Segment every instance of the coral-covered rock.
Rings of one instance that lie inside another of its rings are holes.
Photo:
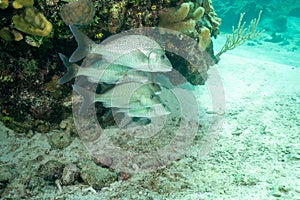
[[[177,64],[172,66],[177,70],[191,83],[195,85],[204,84],[206,80],[207,76],[207,71],[211,65],[215,64],[216,60],[214,54],[212,42],[210,37],[216,37],[219,33],[219,27],[221,23],[221,19],[217,17],[217,15],[214,10],[211,0],[204,0],[194,3],[191,2],[187,3],[182,3],[178,9],[174,7],[161,10],[159,16],[159,26],[165,28],[171,29],[180,32],[189,36],[198,41],[198,50],[194,49],[195,53],[195,59],[200,65],[196,66],[187,64],[181,59],[175,58]],[[178,48],[175,45],[174,48]]]

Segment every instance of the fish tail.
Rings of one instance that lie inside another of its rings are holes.
[[[69,26],[78,44],[78,46],[76,50],[74,51],[69,60],[69,62],[76,62],[82,59],[87,56],[90,52],[90,51],[95,44],[94,42],[85,35],[77,28],[75,26],[71,26],[71,25]]]
[[[74,84],[72,87],[73,87],[73,90],[81,96],[83,97],[83,102],[80,108],[79,113],[83,113],[81,112],[84,111],[88,110],[92,103],[93,105],[94,101],[93,98],[94,93],[91,92],[84,88]]]
[[[63,54],[59,53],[59,56],[63,63],[67,69],[67,72],[65,73],[63,77],[58,80],[58,84],[63,84],[69,81],[76,76],[79,66],[78,65],[74,63],[70,63],[68,57]]]

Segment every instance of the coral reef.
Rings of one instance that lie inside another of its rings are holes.
[[[22,15],[14,15],[12,19],[16,29],[17,29],[25,33],[38,36],[45,36],[49,35],[52,29],[52,24],[46,19],[44,15],[32,7],[27,7],[24,11]]]

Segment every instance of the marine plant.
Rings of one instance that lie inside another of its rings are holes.
[[[264,31],[259,31],[257,30],[258,24],[260,20],[262,11],[260,11],[258,15],[258,18],[255,18],[250,21],[250,25],[247,27],[245,27],[246,23],[243,20],[245,13],[241,13],[239,21],[236,28],[233,25],[232,30],[232,34],[227,36],[226,42],[219,52],[215,55],[219,62],[221,55],[229,50],[232,50],[237,47],[241,45],[248,40],[256,38]]]

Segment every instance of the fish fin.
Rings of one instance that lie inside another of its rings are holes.
[[[86,89],[75,84],[75,85],[72,86],[74,91],[79,94],[79,95],[83,97],[83,102],[80,108],[79,113],[82,113],[82,111],[87,111],[90,106],[90,105],[94,103],[93,96],[94,98],[94,93],[91,92]]]
[[[80,66],[85,67],[89,67],[93,65],[98,62],[99,63],[105,63],[102,60],[102,56],[100,54],[90,53],[92,54],[88,54],[82,63],[82,65]],[[101,64],[98,64],[98,66],[101,66]]]
[[[58,84],[63,84],[69,81],[75,77],[77,73],[79,67],[78,65],[74,63],[70,63],[68,57],[63,54],[59,53],[59,56],[63,63],[67,69],[67,71],[64,75],[63,77],[58,80]]]
[[[82,59],[88,55],[92,48],[95,44],[92,40],[82,33],[79,29],[74,26],[70,26],[72,25],[69,26],[78,44],[78,46],[76,50],[73,53],[69,59],[69,62],[76,62]]]

